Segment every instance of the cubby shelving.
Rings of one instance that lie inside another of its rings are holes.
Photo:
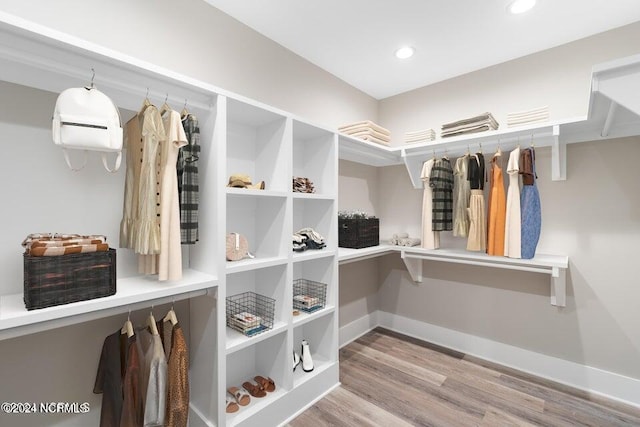
[[[337,172],[334,165],[336,156],[336,135],[331,132],[305,123],[298,120],[293,120],[293,177],[307,177],[314,185],[316,197],[336,198],[336,188]]]
[[[293,335],[294,348],[297,352],[301,352],[301,346],[302,340],[308,341],[314,366],[313,371],[309,372],[303,371],[301,363],[296,370],[294,376],[294,388],[320,374],[333,364],[337,362],[337,352],[332,350],[332,347],[337,349],[336,337],[333,333],[335,320],[336,320],[330,311],[324,315],[305,323],[295,327]]]
[[[293,199],[293,226],[292,233],[308,227],[312,228],[325,238],[326,245],[325,249],[334,250],[338,247],[335,239],[330,239],[331,232],[337,225],[337,219],[334,214],[334,200],[312,199]],[[315,251],[311,249],[307,251]]]

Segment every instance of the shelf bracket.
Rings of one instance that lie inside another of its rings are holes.
[[[551,276],[551,304],[558,307],[566,307],[566,269],[562,268],[554,267],[553,266]]]
[[[611,101],[607,115],[601,133],[601,137],[605,138],[606,137],[608,136],[615,116],[618,104],[616,102],[612,101]]]
[[[421,283],[423,279],[423,264],[422,259],[414,257],[409,257],[403,250],[401,253],[401,257],[404,262],[407,269],[413,281],[417,283]]]
[[[553,137],[552,148],[552,181],[566,181],[566,143],[560,140],[560,128],[558,124],[553,127],[552,139]]]

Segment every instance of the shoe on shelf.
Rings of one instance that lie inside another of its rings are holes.
[[[231,396],[233,396],[237,403],[241,406],[245,406],[249,404],[251,400],[249,394],[245,391],[238,387],[232,386],[233,387],[229,387],[227,391],[228,391]]]
[[[254,379],[257,384],[264,390],[267,392],[271,392],[275,391],[276,388],[274,380],[269,377],[266,378],[262,376],[255,376]]]
[[[301,362],[300,356],[294,350],[293,353],[293,371],[295,371],[297,367]]]
[[[260,385],[257,385],[248,381],[245,381],[242,385],[245,390],[252,396],[256,398],[261,398],[266,396],[266,393]]]
[[[233,413],[238,412],[239,408],[239,405],[230,397],[226,397],[226,413]]]
[[[304,372],[309,372],[313,371],[314,367],[312,358],[308,343],[306,340],[302,340],[301,351],[302,368]]]

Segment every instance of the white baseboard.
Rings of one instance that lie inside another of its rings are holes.
[[[375,311],[352,322],[339,328],[339,344],[340,348],[348,344],[378,326],[378,311]]]
[[[508,367],[563,384],[600,396],[640,408],[640,380],[550,356],[480,337],[449,329],[386,312],[377,311],[340,328],[340,346],[345,345],[377,326],[391,330]]]

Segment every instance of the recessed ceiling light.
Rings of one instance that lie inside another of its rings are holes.
[[[536,0],[514,0],[507,6],[507,10],[512,14],[520,14],[528,11],[534,7],[536,3]]]
[[[409,58],[414,55],[415,50],[413,47],[405,46],[400,48],[395,52],[396,57],[400,59],[405,59]]]

